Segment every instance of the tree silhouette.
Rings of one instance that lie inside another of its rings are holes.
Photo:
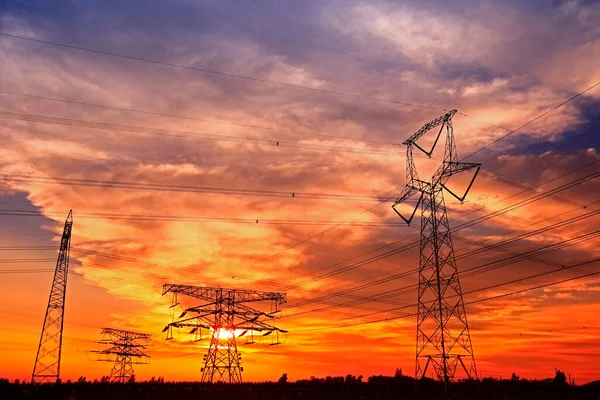
[[[553,383],[563,385],[567,385],[567,379],[565,373],[555,368],[555,376],[553,380]]]
[[[281,377],[279,378],[278,382],[279,384],[283,384],[287,383],[288,379],[288,377],[287,373],[283,373]]]
[[[395,373],[394,378],[399,379],[403,377],[403,372],[402,368],[396,368],[396,369]]]

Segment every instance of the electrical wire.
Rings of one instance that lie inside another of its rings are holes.
[[[390,196],[367,196],[332,193],[321,193],[293,191],[280,191],[207,186],[189,185],[181,185],[157,183],[144,183],[129,181],[85,179],[52,177],[50,176],[45,177],[32,175],[0,173],[0,178],[6,182],[56,184],[73,186],[94,187],[121,189],[131,189],[149,191],[158,191],[192,193],[202,193],[257,196],[262,197],[271,197],[284,198],[297,200],[307,199],[330,200],[353,201],[382,201]]]
[[[556,193],[588,181],[600,176],[600,171],[576,179],[568,183],[559,186],[544,193],[541,193],[504,208],[485,215],[468,222],[456,226],[452,231],[455,232],[468,228],[524,206],[548,197],[550,193]],[[415,242],[400,248],[391,250],[383,254],[375,256],[369,259],[358,262],[349,266],[344,266],[326,274],[318,275],[300,283],[298,285],[309,283],[355,269],[390,256],[415,248],[419,247],[419,242]],[[296,283],[283,288],[286,290],[297,287]],[[332,266],[341,265],[344,261],[333,264]]]
[[[550,109],[546,111],[532,119],[515,129],[500,137],[485,145],[479,149],[463,158],[462,160],[465,160],[482,151],[490,147],[509,136],[510,136],[525,127],[540,119],[572,101],[600,85],[600,82],[598,82],[593,85],[571,97]]]
[[[264,139],[233,136],[201,132],[186,131],[155,128],[133,125],[115,124],[102,122],[40,115],[23,113],[17,113],[0,110],[0,118],[10,120],[66,126],[73,126],[82,128],[133,133],[162,137],[195,140],[202,140],[245,144],[249,142],[257,146],[282,147],[308,150],[325,151],[336,151],[346,153],[350,153],[396,157],[404,157],[397,152],[385,151],[373,149],[366,149],[328,145],[321,145],[295,142],[279,141],[271,139]]]
[[[322,300],[322,299],[321,298],[321,300]]]
[[[122,111],[150,115],[181,119],[221,124],[246,128],[265,130],[275,132],[283,132],[304,135],[308,135],[327,138],[330,139],[355,141],[375,144],[394,145],[394,142],[389,142],[366,139],[362,139],[331,135],[321,133],[312,131],[302,131],[294,129],[264,126],[260,125],[246,124],[222,120],[216,120],[203,118],[193,117],[185,115],[169,114],[130,108],[111,106],[86,102],[78,101],[28,94],[0,90],[0,94],[3,94],[50,101],[60,102],[68,104],[73,104],[108,109],[118,111]]]
[[[523,253],[519,253],[466,269],[461,275],[461,279],[465,279],[477,275],[515,264],[522,261],[528,260],[534,257],[545,254],[593,239],[600,238],[600,230],[548,245]],[[418,284],[412,284],[373,295],[372,300],[381,300],[400,295],[404,295],[416,292],[418,288]],[[328,311],[334,308],[353,306],[364,304],[360,301],[357,300],[353,301],[290,314],[285,316],[287,318],[310,313]],[[308,300],[305,302],[288,307],[288,310],[301,307],[312,302]],[[418,269],[393,278],[406,277],[418,272]],[[379,312],[386,312],[405,308],[409,305],[404,305],[399,308],[385,310]],[[566,270],[564,265],[560,265],[554,272]],[[456,258],[458,259],[468,257],[464,254]],[[364,301],[372,301],[369,299]],[[469,294],[469,292],[463,294]]]
[[[87,219],[123,220],[128,221],[160,221],[183,222],[206,223],[246,224],[257,225],[283,225],[306,226],[338,226],[345,223],[349,226],[372,227],[403,227],[403,224],[396,222],[379,221],[367,222],[355,222],[311,220],[299,220],[240,218],[210,217],[143,214],[118,214],[104,213],[78,212],[78,218]],[[64,214],[60,212],[31,210],[11,209],[0,209],[0,215],[7,216],[16,216],[47,217],[52,216],[59,217]]]
[[[66,44],[17,35],[4,32],[0,32],[0,35],[7,37],[50,45],[104,55],[143,62],[189,70],[210,74],[252,81],[254,82],[267,83],[285,87],[303,90],[364,100],[414,107],[433,110],[447,111],[446,109],[413,103],[386,99],[319,88],[289,83],[261,78],[229,73],[162,61],[122,54],[83,47]]]
[[[475,304],[510,296],[560,284],[582,279],[600,274],[600,271],[598,271],[574,277],[548,283],[527,288],[488,297],[468,302],[465,302],[465,305]],[[299,333],[339,329],[350,327],[365,325],[369,325],[375,323],[390,321],[418,315],[415,313],[409,313],[403,315],[384,318],[372,321],[361,322],[330,327],[325,327],[313,329],[297,330],[294,332]],[[573,265],[578,267],[594,263],[600,260],[597,258],[592,260]]]

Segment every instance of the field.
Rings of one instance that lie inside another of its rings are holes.
[[[144,382],[125,384],[117,384],[94,382],[83,382],[56,384],[35,385],[4,382],[0,385],[0,399],[42,399],[55,400],[96,399],[132,400],[175,399],[185,400],[198,399],[217,400],[234,399],[259,400],[325,399],[338,400],[381,399],[407,400],[418,399],[490,399],[541,400],[552,399],[595,400],[600,399],[600,381],[581,386],[560,384],[550,381],[501,381],[485,379],[481,382],[465,382],[452,385],[450,395],[446,397],[441,384],[430,382],[420,385],[418,397],[415,393],[414,381],[410,379],[395,380],[391,377],[382,382],[348,383],[343,382],[333,383],[304,381],[293,383],[246,383],[237,385],[203,384],[192,382]]]

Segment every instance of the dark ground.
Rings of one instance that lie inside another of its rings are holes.
[[[385,382],[367,383],[327,383],[306,381],[294,383],[246,383],[237,385],[205,384],[195,383],[145,382],[125,384],[95,383],[88,382],[36,385],[9,383],[5,381],[0,383],[0,399],[42,399],[55,400],[98,399],[133,400],[176,399],[180,400],[197,399],[218,400],[233,399],[248,400],[263,399],[267,400],[320,399],[342,400],[377,399],[411,400],[416,399],[429,400],[446,398],[443,394],[443,388],[439,383],[428,382],[420,385],[419,397],[415,396],[414,381],[390,379]],[[545,381],[501,381],[486,379],[480,383],[466,382],[453,384],[448,399],[539,400],[551,399],[562,400],[600,400],[600,381],[582,386],[573,386]]]

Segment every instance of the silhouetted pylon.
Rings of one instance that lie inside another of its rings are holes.
[[[237,349],[237,337],[247,336],[246,344],[253,344],[254,332],[259,332],[263,337],[274,333],[271,345],[279,344],[279,332],[288,332],[263,321],[272,320],[279,311],[278,306],[286,302],[286,293],[278,293],[182,285],[164,284],[162,294],[173,293],[173,302],[171,308],[178,306],[177,295],[181,294],[203,300],[208,303],[184,309],[178,320],[167,325],[163,331],[167,333],[167,340],[172,339],[172,328],[191,328],[189,333],[195,335],[196,341],[203,340],[203,330],[210,332],[210,342],[207,354],[204,357],[204,366],[201,370],[202,374],[202,382],[242,383],[242,377],[241,356]],[[271,301],[270,312],[262,311],[248,306],[243,303],[255,302]],[[185,318],[188,313],[196,315]]]
[[[104,328],[100,331],[104,338],[97,343],[111,346],[101,351],[93,351],[97,356],[97,361],[112,362],[114,363],[109,376],[110,382],[126,383],[130,381],[134,376],[133,364],[148,364],[150,356],[146,354],[143,350],[147,348],[151,337],[149,334],[140,333],[129,331],[110,328]]]
[[[421,206],[421,228],[418,297],[416,354],[416,380],[425,377],[429,367],[433,368],[436,376],[443,381],[447,391],[447,384],[454,379],[458,369],[465,371],[467,379],[478,379],[475,361],[455,258],[443,193],[444,189],[462,203],[473,183],[480,169],[480,164],[459,162],[458,159],[451,120],[458,110],[452,110],[441,117],[428,123],[403,143],[406,147],[406,185],[393,207],[396,212],[409,226],[420,204]],[[430,179],[426,181],[419,179],[413,157],[413,147],[430,157],[434,150],[445,128],[446,144],[442,163]],[[446,186],[448,179],[453,175],[470,170],[476,170],[464,194],[460,198]],[[406,218],[395,207],[416,194],[420,197],[410,217]],[[416,143],[424,134],[437,127],[440,129],[430,151],[424,149]]]
[[[32,383],[54,382],[59,381],[64,320],[65,302],[68,275],[71,237],[73,221],[72,209],[68,215],[64,225],[54,276],[41,334],[32,375]]]

